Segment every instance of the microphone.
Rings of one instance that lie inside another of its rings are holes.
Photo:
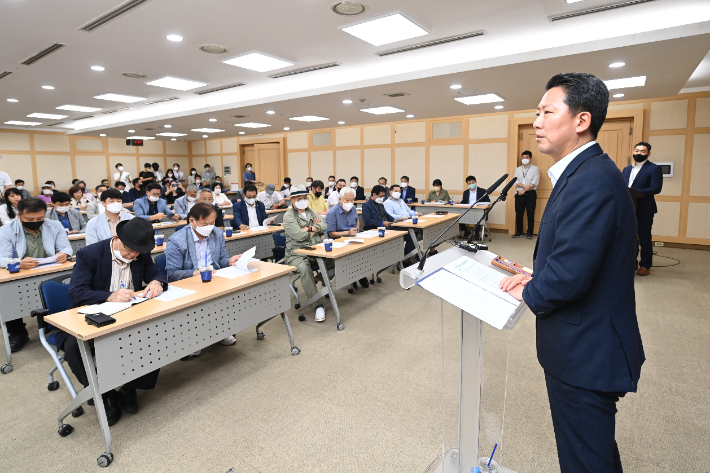
[[[500,178],[492,185],[486,190],[486,194],[489,195],[493,193],[505,180],[510,175],[506,173]]]
[[[501,192],[502,195],[507,195],[508,192],[513,185],[517,180],[517,177],[513,177],[506,185]]]

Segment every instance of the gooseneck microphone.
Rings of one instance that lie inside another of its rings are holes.
[[[433,241],[425,251],[419,264],[417,268],[420,272],[423,270],[429,251],[432,247],[451,227],[459,222],[462,217],[476,205],[479,203],[482,198],[488,195],[496,190],[508,176],[507,172],[485,191],[483,195],[466,209],[462,214]]]
[[[517,180],[514,176],[506,185],[501,192],[497,200],[492,203],[490,207],[486,210],[481,218],[476,224],[474,231],[470,235],[467,241],[468,244],[471,244],[475,235],[480,231],[481,226],[481,222],[485,220],[492,208],[500,201],[506,201],[507,193]],[[483,241],[483,235],[481,235],[481,241]]]

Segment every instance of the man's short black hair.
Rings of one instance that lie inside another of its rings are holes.
[[[71,181],[72,185],[73,185],[77,184],[79,181],[79,179],[74,179]]]
[[[258,192],[257,188],[256,186],[252,184],[247,184],[249,185],[245,185],[244,190],[244,196],[246,197],[247,192],[253,191],[254,193]]]
[[[359,184],[359,180],[357,176],[352,176],[350,179],[351,181],[354,180],[358,182]]]
[[[520,155],[523,156],[530,156],[528,157],[532,158],[532,154],[531,151],[527,150],[525,151]]]
[[[307,177],[306,180],[309,180],[309,178],[312,182],[313,180],[313,178],[311,177]]]
[[[98,192],[101,187],[107,188],[108,190],[108,186],[103,184],[100,184],[95,187],[95,191]]]
[[[642,146],[646,147],[649,153],[651,152],[651,146],[649,143],[645,142],[638,142],[634,147]],[[17,180],[16,183],[17,185]]]
[[[47,204],[41,199],[32,197],[32,198],[20,200],[17,207],[19,214],[41,212],[39,211],[46,212],[47,208]]]
[[[24,184],[25,181],[21,179],[17,179],[14,181],[15,185]]]
[[[546,92],[555,87],[561,87],[565,94],[565,103],[568,107],[571,115],[575,116],[581,112],[588,112],[592,115],[589,130],[595,140],[606,118],[609,100],[609,92],[604,82],[592,74],[571,72],[573,73],[561,73],[553,76],[547,83],[545,88]]]
[[[475,177],[471,175],[470,175],[466,177],[465,182],[473,181],[477,181]]]
[[[432,185],[435,186],[440,186],[441,188],[442,184],[442,183],[440,179],[436,179],[434,180]]]
[[[118,162],[120,163],[116,163],[115,168],[118,168],[119,166],[123,166],[122,163]]]
[[[379,197],[379,194],[385,192],[385,187],[381,185],[377,184],[379,185],[375,185],[371,190],[371,196],[374,195],[378,195]]]
[[[387,178],[383,176],[384,177],[380,177],[378,180],[379,183],[379,180],[384,180],[386,184],[387,182]]]
[[[139,182],[141,182],[141,178],[139,177],[132,179],[132,183],[134,186]]]
[[[335,176],[331,175],[330,174],[329,179],[331,178],[335,179]]]
[[[65,192],[56,191],[52,194],[51,198],[51,202],[53,203],[57,203],[70,202],[71,198],[69,194]]]
[[[325,187],[323,181],[319,180],[314,180],[312,184],[311,189],[315,189],[319,188],[323,189]]]
[[[392,184],[390,187],[390,191],[394,191],[395,188],[399,188],[401,192],[401,188],[400,184]]]
[[[121,186],[125,187],[126,186],[125,182],[121,181],[117,181],[114,186],[115,187],[117,188]]]
[[[405,175],[401,177],[400,180],[403,179],[405,179],[408,183],[409,181],[409,177]]]
[[[211,215],[216,213],[216,209],[214,205],[205,202],[201,202],[195,204],[191,209],[188,214],[187,219],[192,218],[196,221],[207,218]]]
[[[291,179],[289,177],[285,177],[283,180],[284,183],[288,183],[289,185],[291,183]]]
[[[148,185],[146,189],[148,193],[149,192],[153,190],[161,190],[162,192],[162,185],[154,182],[153,182],[149,184]]]
[[[100,201],[104,202],[108,199],[117,199],[122,200],[123,196],[121,192],[116,189],[111,188],[104,191],[102,192],[100,197]]]
[[[346,183],[345,179],[338,179],[336,183],[336,184],[342,182],[345,184]]]
[[[152,168],[152,167],[151,163],[147,163],[147,161],[144,165],[144,168]]]

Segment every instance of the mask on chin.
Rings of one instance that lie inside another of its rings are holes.
[[[118,250],[114,250],[113,252],[117,260],[121,261],[127,264],[129,264],[135,260],[133,258],[129,259],[122,256],[120,251]]]

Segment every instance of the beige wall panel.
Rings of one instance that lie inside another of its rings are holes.
[[[379,177],[385,177],[388,183],[392,183],[392,168],[391,164],[392,148],[376,148],[374,149],[364,149],[364,165],[365,173],[361,181],[360,185],[365,188],[370,188],[378,184]]]
[[[327,184],[329,175],[333,174],[334,166],[333,151],[327,150],[329,151],[312,151],[310,154],[311,176],[315,180],[322,180],[326,186]]]
[[[686,232],[686,236],[690,238],[697,238],[708,239],[710,234],[710,203],[694,203],[690,202],[688,210],[688,222]]]
[[[512,116],[515,118],[523,118],[536,117],[536,112],[519,112],[521,113],[516,113]]]
[[[35,151],[70,152],[70,141],[68,136],[64,135],[36,134],[34,138]]]
[[[164,154],[164,149],[163,144],[164,142],[160,140],[144,140],[144,147],[137,147],[140,154]]]
[[[440,179],[444,189],[448,190],[452,189],[455,190],[461,189],[465,186],[464,177],[464,145],[443,145],[439,146],[431,146],[430,151],[429,174],[430,180],[427,184],[431,189],[431,183],[435,179]]]
[[[39,190],[35,185],[33,177],[31,157],[30,155],[9,155],[5,154],[0,161],[0,170],[7,173],[9,175],[13,182],[17,179],[23,179],[25,183],[24,187],[35,196]],[[3,135],[1,132],[0,137]]]
[[[209,154],[222,154],[221,141],[222,140],[216,139],[212,140],[207,140],[206,143],[206,153]]]
[[[678,235],[680,212],[680,202],[657,202],[658,212],[655,216],[653,224],[652,233],[655,236],[668,236],[677,237]]]
[[[237,138],[227,138],[222,140],[222,153],[238,153],[238,143]]]
[[[698,98],[696,102],[696,106],[695,127],[710,127],[710,97],[706,97],[704,98]]]
[[[80,151],[103,151],[103,140],[98,139],[93,139],[77,138],[75,142],[76,144],[76,149]]]
[[[391,125],[387,124],[388,125],[368,126],[364,127],[364,145],[372,145],[391,144]]]
[[[241,184],[241,179],[242,175],[239,171],[239,159],[238,155],[231,155],[227,156],[223,156],[223,166],[231,166],[231,173],[223,175],[223,181],[229,184],[233,183],[237,183]]]
[[[503,201],[496,204],[489,214],[488,224],[499,224],[504,225],[506,222],[506,206],[509,201]],[[512,203],[513,199],[510,200]]]
[[[212,171],[216,173],[216,176],[222,177],[223,173],[222,160],[221,156],[209,156],[203,161],[205,161],[199,168],[193,159],[193,166],[197,169],[198,173],[204,172],[204,164],[207,163],[210,165]]]
[[[135,147],[127,146],[126,145],[125,139],[117,138],[108,138],[108,145],[110,153],[126,153],[135,154]]]
[[[288,160],[289,177],[292,179],[292,185],[305,185],[306,178],[308,177],[308,170],[309,152],[290,152],[287,154]]]
[[[335,130],[335,143],[337,147],[354,146],[361,146],[361,130],[358,126],[354,128],[339,128]]]
[[[652,146],[652,153],[651,160],[657,162],[674,162],[674,178],[664,178],[662,191],[660,195],[669,196],[680,196],[682,188],[683,170],[685,146],[685,135],[668,135],[666,136],[651,136],[648,141]]]
[[[286,141],[287,145],[287,149],[303,149],[308,148],[308,132],[300,132],[298,133],[288,133]],[[305,182],[305,179],[302,181]]]
[[[636,103],[632,104],[628,104],[610,105],[607,110],[623,110],[642,109],[643,107],[643,103]]]
[[[201,141],[192,141],[191,143],[191,147],[192,155],[204,155],[206,152],[205,141],[199,140]]]
[[[336,179],[344,179],[349,186],[351,176],[357,176],[360,181],[364,178],[361,174],[361,151],[358,149],[354,150],[336,150],[336,168],[337,174]]]
[[[193,157],[192,160],[192,166],[196,169],[198,174],[201,174],[204,170],[204,165],[207,159],[207,158],[203,156],[201,157]],[[187,178],[190,171],[191,170],[187,168],[183,170],[184,173],[186,178]]]
[[[677,100],[657,102],[651,102],[650,125],[650,130],[677,129],[685,128],[687,124],[687,117],[688,99],[683,100]]]
[[[710,188],[708,176],[710,176],[710,134],[694,134],[694,141],[692,163],[692,170],[690,186],[690,196],[710,196]],[[664,181],[669,179],[665,177]]]
[[[39,182],[43,183],[48,180],[54,181],[57,189],[67,191],[71,186],[72,177],[71,156],[67,155],[36,155],[37,173]]]
[[[406,123],[399,123],[395,124],[395,143],[411,143],[424,142],[426,139],[426,122],[410,122]]]
[[[136,166],[136,160],[134,156],[109,156],[110,167],[109,171],[111,175],[108,177],[112,186],[115,184],[115,179],[114,181],[113,175],[117,173],[116,164],[120,163],[124,166],[124,171],[129,173],[132,179],[138,177],[139,171]],[[131,186],[127,186],[127,190],[128,188]]]
[[[111,182],[112,177],[106,167],[106,160],[105,156],[92,156],[78,155],[74,157],[76,172],[76,178],[86,181],[87,188],[93,192],[96,185],[100,184],[101,180],[107,179]]]
[[[185,181],[184,185],[188,184],[187,183],[187,177],[190,173],[189,158],[181,156],[178,157],[174,156],[167,156],[166,159],[166,166],[165,171],[167,172],[168,169],[172,169],[174,164],[179,164],[180,170],[185,175]]]
[[[476,177],[478,185],[482,187],[488,187],[507,171],[507,143],[483,143],[479,144],[469,144],[469,159],[468,174]]]
[[[322,146],[328,146],[332,145],[333,133],[329,131],[327,132],[320,132],[311,134],[312,145],[313,147]]]
[[[30,135],[26,133],[8,133],[0,132],[0,150],[5,151],[30,151]]]
[[[188,155],[188,143],[184,142],[176,141],[177,142],[167,141],[166,144],[166,153],[174,155]]]
[[[462,130],[463,122],[459,120],[459,121],[446,122],[440,123],[432,123],[432,139],[462,138]]]
[[[469,120],[469,139],[479,139],[506,138],[508,135],[508,115],[491,115],[493,116],[471,117]]]
[[[425,173],[426,147],[407,147],[395,148],[395,171],[392,177],[392,183],[399,183],[401,176],[405,175],[409,177],[410,181],[410,185],[422,193],[425,186]]]

